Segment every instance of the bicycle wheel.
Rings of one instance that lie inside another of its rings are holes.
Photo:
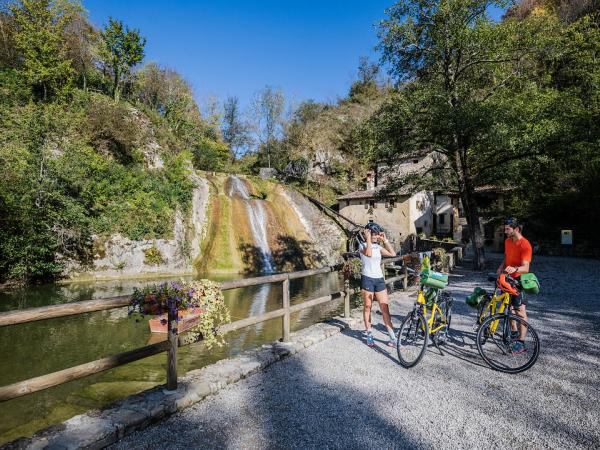
[[[412,311],[404,320],[398,333],[397,342],[397,351],[400,364],[406,368],[412,367],[419,363],[424,356],[427,348],[428,338],[429,332],[425,318],[420,312]]]
[[[519,373],[532,367],[538,358],[540,347],[538,335],[532,326],[522,318],[511,314],[497,314],[486,319],[482,324],[477,333],[476,342],[479,353],[487,364],[494,369],[507,373]],[[516,330],[520,330],[522,326],[526,328],[526,335],[523,351],[515,347],[518,338],[513,331],[513,325]]]

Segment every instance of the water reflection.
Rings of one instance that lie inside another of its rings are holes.
[[[146,319],[137,320],[127,316],[126,308],[117,309],[0,328],[0,386],[44,374],[145,345],[151,336]],[[166,356],[162,354],[99,374],[4,403],[0,407],[0,444],[35,431],[91,409],[101,407],[120,398],[165,382]],[[39,286],[15,292],[0,294],[0,310],[10,310],[130,294],[134,287],[166,281],[162,280],[129,280],[61,285]],[[280,339],[282,334],[281,318],[232,332],[226,336],[227,345],[209,351],[201,344],[181,348],[178,353],[179,375],[264,343]],[[231,312],[232,321],[278,309],[282,306],[282,284],[278,283],[224,291],[225,300]],[[341,285],[336,274],[325,274],[290,282],[290,302],[294,304],[339,290]],[[319,305],[291,315],[292,330],[300,329],[339,312],[342,306],[340,301]]]

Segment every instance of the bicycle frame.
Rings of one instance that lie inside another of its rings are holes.
[[[429,311],[429,316],[428,313],[427,302],[424,293],[422,286],[418,293],[416,302],[420,307],[423,314],[427,321],[427,325],[429,329],[429,333],[432,334],[447,326],[447,319],[441,308],[440,308],[437,302],[438,301],[434,301],[432,306]],[[435,315],[436,310],[442,319],[442,324],[433,329]]]
[[[478,318],[478,323],[482,324],[485,319],[488,315],[491,316],[497,314],[501,314],[508,310],[510,303],[510,296],[507,292],[503,292],[498,296],[499,289],[496,289],[493,295],[488,303],[481,313]],[[495,321],[490,327],[490,332],[495,333],[498,325],[498,321]]]

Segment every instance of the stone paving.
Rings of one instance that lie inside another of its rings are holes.
[[[460,448],[600,448],[600,416],[598,406],[600,395],[600,261],[561,258],[535,257],[533,267],[542,282],[542,293],[530,299],[530,320],[540,334],[542,345],[540,358],[533,368],[523,374],[511,375],[495,372],[484,365],[474,346],[472,327],[476,314],[465,305],[464,298],[477,284],[487,284],[485,275],[458,269],[451,278],[450,287],[456,299],[451,340],[443,356],[432,346],[423,361],[413,369],[403,369],[397,364],[395,349],[387,350],[380,314],[374,314],[379,329],[376,349],[368,348],[364,343],[360,324],[271,366],[257,375],[242,381],[146,430],[128,436],[116,445],[117,449],[252,448],[417,448],[421,449]],[[396,323],[411,309],[415,293],[394,295],[393,312]]]

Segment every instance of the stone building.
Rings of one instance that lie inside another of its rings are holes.
[[[398,249],[410,235],[435,236],[439,238],[449,237],[458,242],[467,240],[466,221],[462,209],[459,197],[456,192],[424,191],[414,192],[411,186],[406,185],[384,196],[385,183],[390,176],[401,176],[410,173],[422,173],[432,162],[430,155],[423,157],[406,160],[394,167],[393,175],[381,176],[382,167],[367,174],[365,189],[349,193],[337,198],[340,214],[359,224],[365,224],[370,220],[377,222],[387,230],[389,238]],[[504,238],[502,228],[490,222],[482,224],[486,247],[491,250],[501,250]],[[503,191],[490,187],[478,189],[478,195],[485,204],[497,203],[502,210],[503,202]]]
[[[409,159],[395,166],[392,175],[387,171],[387,175],[382,176],[384,166],[380,165],[377,170],[367,173],[365,189],[349,193],[338,198],[339,213],[357,223],[367,223],[370,219],[382,225],[388,231],[388,237],[397,247],[401,245],[409,235],[425,234],[427,236],[433,235],[454,237],[461,238],[460,233],[457,207],[458,203],[457,197],[432,191],[413,192],[412,186],[406,185],[385,196],[381,195],[390,176],[400,176],[420,171],[427,168],[431,164],[431,160],[429,156],[419,158]]]

